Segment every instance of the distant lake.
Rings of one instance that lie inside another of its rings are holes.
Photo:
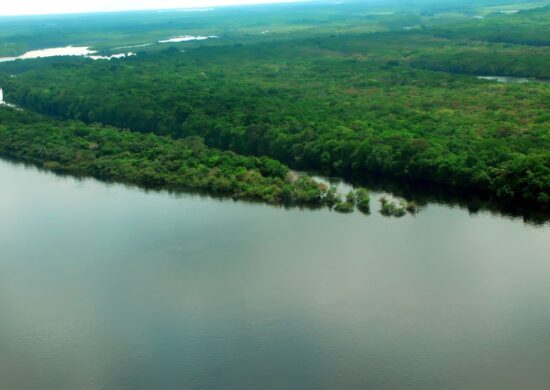
[[[90,50],[90,48],[86,46],[68,46],[66,47],[52,48],[29,51],[22,55],[17,57],[0,57],[0,62],[9,62],[19,60],[43,58],[63,56],[78,56],[87,57],[96,60],[104,59],[109,60],[115,58],[122,58],[136,55],[133,53],[119,53],[108,56],[95,55],[96,51]]]
[[[181,36],[178,36],[172,37],[168,39],[158,41],[158,43],[176,43],[194,41],[199,41],[211,39],[216,39],[219,37],[215,36],[200,36],[185,35]]]
[[[500,76],[478,76],[478,80],[479,79],[494,81],[505,83],[524,83],[531,82],[535,81],[542,82],[541,80],[533,79],[522,77]]]
[[[291,209],[185,194],[177,195],[60,176],[0,160],[0,343],[0,389],[352,389],[550,389],[550,226],[528,226],[521,221],[483,212],[473,215],[462,209],[430,204],[417,215],[399,219],[382,217],[374,200],[372,216],[337,214],[328,210]]]
[[[28,51],[22,55],[15,57],[0,57],[0,63],[5,62],[9,62],[18,60],[44,58],[63,56],[75,56],[86,57],[95,60],[110,60],[115,58],[117,59],[134,56],[136,54],[132,52],[117,53],[105,56],[101,55],[97,55],[97,51],[91,50],[89,46],[71,46],[54,48],[50,48]],[[167,43],[177,43],[195,41],[201,41],[211,39],[217,39],[218,37],[213,35],[209,36],[203,36],[184,35],[180,36],[176,36],[155,42],[160,44]],[[133,45],[125,46],[114,48],[112,50],[135,48],[140,48],[153,45],[156,43],[145,43]]]

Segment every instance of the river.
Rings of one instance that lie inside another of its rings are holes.
[[[473,215],[461,208],[430,204],[415,216],[387,218],[380,215],[374,202],[372,215],[344,215],[325,210],[288,209],[189,194],[172,194],[61,176],[0,160],[0,352],[0,389],[406,389],[550,389],[550,226],[537,226],[486,212]]]
[[[54,57],[85,57],[94,60],[102,60],[121,59],[131,57],[136,55],[136,53],[128,52],[119,53],[103,56],[105,55],[98,55],[96,50],[91,50],[89,46],[74,46],[70,45],[65,47],[48,48],[29,51],[17,57],[0,57],[0,63],[7,62],[12,62],[18,60],[36,59]],[[175,36],[156,42],[161,44],[166,43],[177,43],[195,41],[201,41],[211,39],[217,39],[218,37],[213,35],[205,36],[181,35],[183,36]],[[117,47],[112,49],[115,50],[133,48],[140,48],[153,45],[156,43],[146,43],[133,45]]]
[[[502,76],[478,76],[477,78],[479,79],[499,82],[508,84],[512,83],[525,84],[523,83],[534,82],[546,83],[549,81],[533,78],[522,77]]]

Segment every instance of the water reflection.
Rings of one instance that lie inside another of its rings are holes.
[[[280,209],[263,205],[182,194],[144,191],[119,185],[59,176],[0,161],[0,177],[4,184],[0,199],[0,388],[35,389],[95,388],[118,389],[219,388],[350,389],[363,388],[390,389],[493,388],[548,388],[550,301],[548,228],[536,228],[485,213],[472,217],[461,210],[433,204],[414,218],[387,219],[374,212],[369,218],[360,214],[342,215],[325,210]]]
[[[521,77],[505,76],[478,76],[477,78],[479,79],[499,82],[508,84],[511,83],[515,83],[522,84],[530,82],[548,83],[548,81],[546,80],[542,80],[534,78]]]
[[[467,210],[470,215],[487,212],[504,218],[521,219],[524,223],[535,226],[544,226],[550,223],[550,210],[539,207],[531,206],[511,201],[506,201],[493,198],[487,194],[475,193],[432,183],[405,180],[371,174],[359,177],[350,176],[345,179],[317,174],[316,179],[329,185],[336,186],[340,194],[344,195],[354,189],[364,187],[368,188],[371,194],[373,210],[377,210],[382,196],[391,199],[404,199],[408,201],[413,201],[421,212],[431,205],[442,205]]]
[[[97,51],[90,50],[90,47],[66,46],[68,47],[52,48],[29,51],[18,57],[0,57],[0,63],[5,62],[12,62],[18,60],[45,58],[56,57],[84,57],[96,60],[110,60],[114,58],[124,58],[133,56],[136,54],[131,52],[125,53],[119,53],[107,56],[96,55]]]

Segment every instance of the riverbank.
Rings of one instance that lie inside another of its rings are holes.
[[[118,182],[152,190],[165,190],[176,192],[193,192],[212,196],[267,203],[277,205],[317,208],[327,207],[340,212],[348,212],[354,209],[369,213],[368,202],[378,205],[378,199],[355,199],[354,206],[347,197],[351,190],[357,196],[364,187],[399,201],[412,201],[419,205],[442,204],[466,209],[473,213],[485,211],[514,218],[521,218],[527,223],[535,225],[543,224],[550,219],[547,209],[537,205],[493,197],[488,194],[471,192],[464,188],[451,187],[425,182],[406,181],[391,177],[372,174],[365,176],[347,178],[350,184],[344,185],[341,179],[323,177],[309,172],[296,172],[275,160],[244,156],[207,147],[197,138],[174,140],[168,137],[141,134],[98,125],[87,125],[77,121],[59,121],[27,111],[17,111],[4,106],[0,108],[0,156],[16,161],[27,163],[53,172],[81,177],[92,177],[109,182]]]
[[[28,112],[17,111],[3,106],[0,110],[0,155],[38,166],[48,170],[81,176],[90,176],[106,180],[133,184],[146,187],[170,189],[186,189],[239,199],[254,200],[273,204],[302,205],[316,207],[336,207],[343,201],[332,193],[328,186],[305,174],[298,175],[279,162],[265,157],[250,157],[206,147],[200,138],[195,137],[179,140],[153,135],[146,135],[99,125],[88,125],[75,121],[59,121]],[[355,203],[347,199],[345,204],[353,210]]]
[[[17,111],[3,105],[0,109],[0,155],[33,164],[49,170],[78,175],[87,175],[103,179],[154,187],[186,188],[230,196],[236,199],[251,199],[273,203],[305,204],[322,205],[327,188],[306,175],[302,175],[296,180],[287,179],[289,168],[272,159],[240,156],[231,152],[224,152],[206,147],[198,137],[175,141],[167,137],[140,134],[97,125],[87,125],[74,121],[68,122],[58,121],[32,113]]]

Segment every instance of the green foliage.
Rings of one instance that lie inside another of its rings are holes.
[[[462,73],[474,75],[497,76],[503,75],[509,76],[534,78],[544,80],[550,80],[550,48],[546,47],[518,46],[513,46],[506,44],[491,44],[475,42],[474,43],[455,45],[451,44],[444,47],[429,48],[411,57],[410,61],[413,66],[426,69],[456,73]]]
[[[435,35],[449,39],[457,40],[457,39],[477,41],[484,41],[536,46],[546,46],[550,45],[550,25],[548,21],[550,17],[550,6],[541,8],[526,10],[511,14],[500,12],[494,13],[482,20],[464,22],[448,27],[436,27],[431,32]]]
[[[350,11],[361,8],[359,4],[337,13],[336,22],[323,29],[321,13],[299,9],[305,15],[310,15],[316,28],[303,35],[242,40],[230,35],[209,44],[185,46],[185,53],[178,49],[160,50],[156,46],[146,53],[123,60],[101,61],[67,58],[0,64],[0,79],[8,100],[45,115],[107,125],[181,139],[200,137],[208,147],[238,153],[244,166],[262,176],[287,181],[288,167],[361,177],[373,174],[437,183],[465,191],[481,191],[505,200],[547,206],[550,187],[550,83],[500,84],[454,73],[478,75],[508,75],[548,78],[550,54],[546,41],[548,9],[524,11],[514,15],[488,14],[482,21],[471,18],[478,10],[471,1],[463,5],[469,21],[445,22],[434,13],[457,12],[457,5],[447,3],[421,11],[356,17]],[[320,190],[305,179],[255,197],[292,202],[297,199],[309,203],[325,203],[332,206],[343,202],[330,190]],[[364,33],[359,24],[375,23],[385,33]],[[202,163],[207,170],[224,161],[216,154]],[[243,155],[258,157],[251,168]],[[77,135],[86,138],[88,129],[80,129]],[[211,23],[201,18],[202,27]],[[297,22],[292,31],[300,30]]]
[[[380,213],[385,216],[391,217],[391,216],[399,218],[405,216],[407,212],[407,203],[405,200],[395,201],[389,200],[383,196],[380,200],[381,206]]]
[[[334,210],[340,213],[350,213],[354,211],[354,204],[347,201],[345,202],[340,202],[335,205]]]
[[[356,205],[358,209],[362,212],[366,214],[370,214],[370,197],[367,190],[365,189],[360,189],[356,190]]]
[[[153,135],[145,135],[98,125],[86,125],[78,121],[62,122],[42,117],[38,115],[5,107],[0,107],[0,155],[35,164],[49,170],[80,175],[89,175],[104,179],[130,183],[150,187],[199,190],[240,199],[258,200],[271,203],[323,205],[326,191],[321,185],[305,174],[295,181],[288,178],[288,167],[267,158],[247,157],[206,147],[200,138],[195,137],[179,140]]]
[[[155,50],[155,47],[141,45],[180,35],[218,35],[220,41],[238,46],[246,43],[270,40],[285,40],[298,37],[316,37],[320,34],[349,33],[384,31],[423,24],[438,24],[449,19],[450,14],[456,15],[453,19],[464,20],[483,3],[488,4],[495,0],[449,0],[442,2],[425,2],[405,3],[401,0],[386,0],[382,2],[351,1],[335,6],[331,3],[316,2],[312,4],[303,3],[266,5],[257,5],[246,7],[221,7],[205,12],[152,11],[146,12],[130,12],[1,18],[0,29],[0,56],[15,56],[30,50],[79,44],[90,46],[95,50],[102,50],[106,54],[119,52],[129,45],[131,50],[147,51]],[[202,42],[186,42],[178,46],[192,47],[215,44],[210,41]]]
[[[325,202],[330,208],[339,203],[341,203],[341,197],[339,193],[337,192],[337,188],[333,186],[331,186],[327,191],[325,198]]]
[[[337,203],[335,207],[334,208],[335,211],[342,213],[350,213],[354,211],[356,203],[356,195],[354,191],[350,191],[346,196],[346,198],[344,202],[341,201]]]

